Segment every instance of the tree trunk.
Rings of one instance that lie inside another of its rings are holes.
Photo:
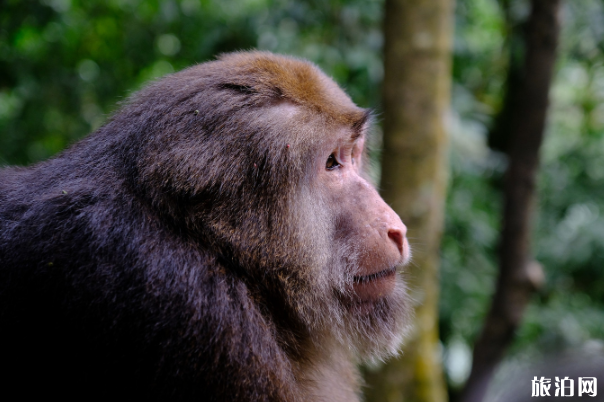
[[[444,124],[450,96],[452,24],[454,0],[386,0],[385,13],[385,48],[384,52],[385,74],[383,87],[384,127],[381,186],[383,197],[401,217],[407,226],[413,253],[412,264],[404,269],[416,310],[414,326],[403,347],[402,355],[376,370],[367,369],[365,378],[367,382],[366,398],[367,402],[439,402],[448,400],[442,374],[437,325],[439,283],[438,274],[440,242],[443,229],[443,214],[446,190],[447,140]]]
[[[542,281],[543,275],[540,265],[530,259],[530,243],[533,203],[539,151],[543,137],[548,101],[548,96],[554,64],[559,30],[559,0],[532,0],[532,7],[525,33],[525,56],[518,89],[513,92],[517,95],[506,98],[514,104],[507,105],[510,117],[508,132],[503,134],[509,139],[509,162],[504,185],[504,213],[499,252],[500,270],[495,294],[481,334],[475,345],[472,370],[462,395],[462,402],[479,402],[483,400],[496,366],[502,358],[513,337],[532,294]]]

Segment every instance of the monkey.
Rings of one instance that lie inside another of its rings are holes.
[[[146,400],[250,401],[360,401],[358,362],[386,358],[396,353],[409,322],[409,303],[401,270],[411,257],[404,223],[379,195],[367,176],[365,144],[373,119],[372,111],[357,107],[343,90],[314,64],[294,57],[253,51],[229,53],[157,80],[129,97],[101,128],[52,158],[28,167],[5,167],[0,170],[0,359],[2,388],[21,396],[58,396],[67,401],[95,397]]]

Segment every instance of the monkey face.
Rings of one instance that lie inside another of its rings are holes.
[[[356,303],[370,306],[377,301],[393,293],[397,280],[397,267],[407,263],[410,257],[410,250],[406,235],[406,228],[399,217],[383,200],[372,185],[363,176],[363,169],[365,130],[355,131],[341,128],[327,143],[320,154],[318,162],[318,179],[326,196],[328,204],[332,206],[334,213],[334,243],[340,249],[348,250],[345,276],[347,280],[348,296]]]

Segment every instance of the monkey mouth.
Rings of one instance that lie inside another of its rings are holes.
[[[354,276],[353,280],[355,285],[362,284],[366,284],[384,278],[396,275],[396,267],[391,267],[391,268],[368,275],[364,275]]]
[[[357,297],[355,297],[354,305],[364,304],[371,305],[387,296],[391,294],[396,285],[396,266],[370,274],[354,276],[352,286],[353,294]]]

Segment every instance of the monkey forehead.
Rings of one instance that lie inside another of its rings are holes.
[[[361,148],[367,133],[372,117],[371,110],[364,110],[363,115],[356,123],[351,125],[336,121],[327,116],[307,110],[299,105],[285,101],[267,108],[264,113],[269,121],[280,121],[279,127],[288,127],[286,136],[301,145],[305,144],[309,146],[315,145],[318,148],[324,150],[328,148],[341,147],[351,147],[355,144],[360,144]]]
[[[267,52],[237,52],[220,56],[217,63],[221,71],[230,71],[223,78],[227,84],[243,86],[259,94],[279,100],[284,100],[314,111],[331,119],[348,126],[354,125],[364,118],[365,111],[355,105],[344,91],[331,79],[312,63],[287,56],[277,55]]]

